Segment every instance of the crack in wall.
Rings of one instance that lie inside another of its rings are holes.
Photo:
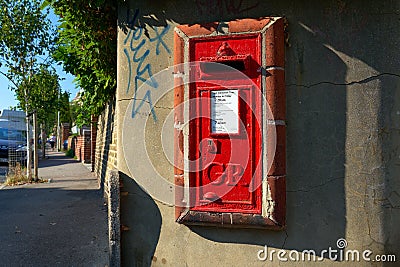
[[[344,180],[344,177],[339,177],[335,178],[328,180],[321,184],[313,186],[308,188],[302,189],[290,190],[285,191],[289,193],[306,192],[310,192],[312,190],[328,185],[328,184],[337,180],[342,179]]]
[[[369,192],[370,188],[370,184],[366,180],[365,183],[365,196],[363,200],[366,217],[368,232],[367,234],[371,241],[377,244],[383,245],[384,247],[385,243],[385,240],[384,242],[380,242],[373,237],[373,233],[379,235],[379,232],[377,232],[377,229],[371,229],[375,226],[377,226],[378,225],[374,224],[371,225],[371,221],[370,218],[375,218],[371,213],[373,204],[374,205],[375,203],[376,205],[374,197],[376,196],[368,197],[370,196]],[[380,221],[378,224],[383,222]],[[371,202],[372,199],[372,204]]]
[[[145,103],[152,104],[147,100],[139,98],[135,98],[133,97],[131,98],[122,98],[117,100],[118,102],[127,101],[135,100],[140,101],[147,102]],[[173,110],[173,107],[169,107],[153,105],[153,109],[154,108],[164,109]]]
[[[376,240],[372,237],[371,231],[371,227],[369,218],[367,215],[367,219],[368,235],[369,237],[372,241],[373,242],[380,245],[385,246],[386,242],[384,241],[385,242],[380,242]]]
[[[383,76],[391,76],[395,77],[400,78],[400,74],[392,73],[379,73],[381,74],[371,76],[367,78],[361,79],[363,80],[354,81],[347,83],[338,83],[326,81],[316,83],[308,85],[298,84],[293,83],[291,84],[286,84],[286,87],[290,87],[294,86],[299,87],[309,88],[324,84],[338,86],[347,86],[357,84],[363,84],[368,83],[374,80],[376,80]]]
[[[286,229],[284,229],[285,234],[285,238],[283,243],[281,247],[281,248],[285,248],[286,243],[289,236],[288,237],[288,233]]]

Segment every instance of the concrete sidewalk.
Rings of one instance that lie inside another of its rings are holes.
[[[108,262],[107,209],[103,202],[103,196],[95,177],[84,165],[72,159],[66,158],[63,153],[55,152],[49,152],[49,159],[40,161],[39,177],[43,179],[51,179],[51,183],[31,184],[14,187],[6,187],[0,190],[0,266],[106,266]]]

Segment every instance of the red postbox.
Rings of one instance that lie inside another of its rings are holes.
[[[284,127],[284,115],[285,103],[283,81],[283,71],[283,18],[263,18],[258,20],[239,20],[227,23],[227,29],[222,33],[218,24],[202,25],[181,25],[175,29],[175,73],[179,74],[175,79],[175,125],[183,125],[185,116],[189,118],[189,132],[185,135],[179,127],[175,127],[175,181],[177,186],[176,199],[177,204],[176,213],[177,221],[181,223],[272,228],[279,229],[284,226],[285,200],[285,164],[284,159],[285,130],[271,131],[269,127]],[[185,71],[181,63],[190,63],[188,76],[190,83],[184,85],[181,74]],[[273,156],[269,160],[266,154],[277,151],[280,159]],[[187,115],[182,105],[188,106]],[[277,51],[268,51],[269,47]]]

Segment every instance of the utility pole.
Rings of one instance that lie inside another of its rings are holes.
[[[61,140],[60,134],[61,136],[60,125],[60,95],[61,91],[59,88],[58,93],[58,106],[57,110],[58,108],[57,115],[57,141],[56,139],[57,143],[56,142],[57,146],[57,151],[60,151],[61,149],[61,143],[60,138]]]
[[[57,151],[61,150],[60,149],[60,133],[61,135],[60,131],[61,133],[60,128],[60,113],[59,108],[58,106],[57,121],[57,141],[56,139],[57,143],[56,142],[57,146]]]

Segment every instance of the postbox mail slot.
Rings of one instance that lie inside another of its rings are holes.
[[[211,57],[205,57],[201,58],[200,69],[200,79],[210,79],[221,78],[228,75],[230,79],[235,79],[235,76],[229,76],[230,73],[234,75],[237,71],[244,72],[249,69],[249,65],[250,55],[237,55],[233,56]]]

